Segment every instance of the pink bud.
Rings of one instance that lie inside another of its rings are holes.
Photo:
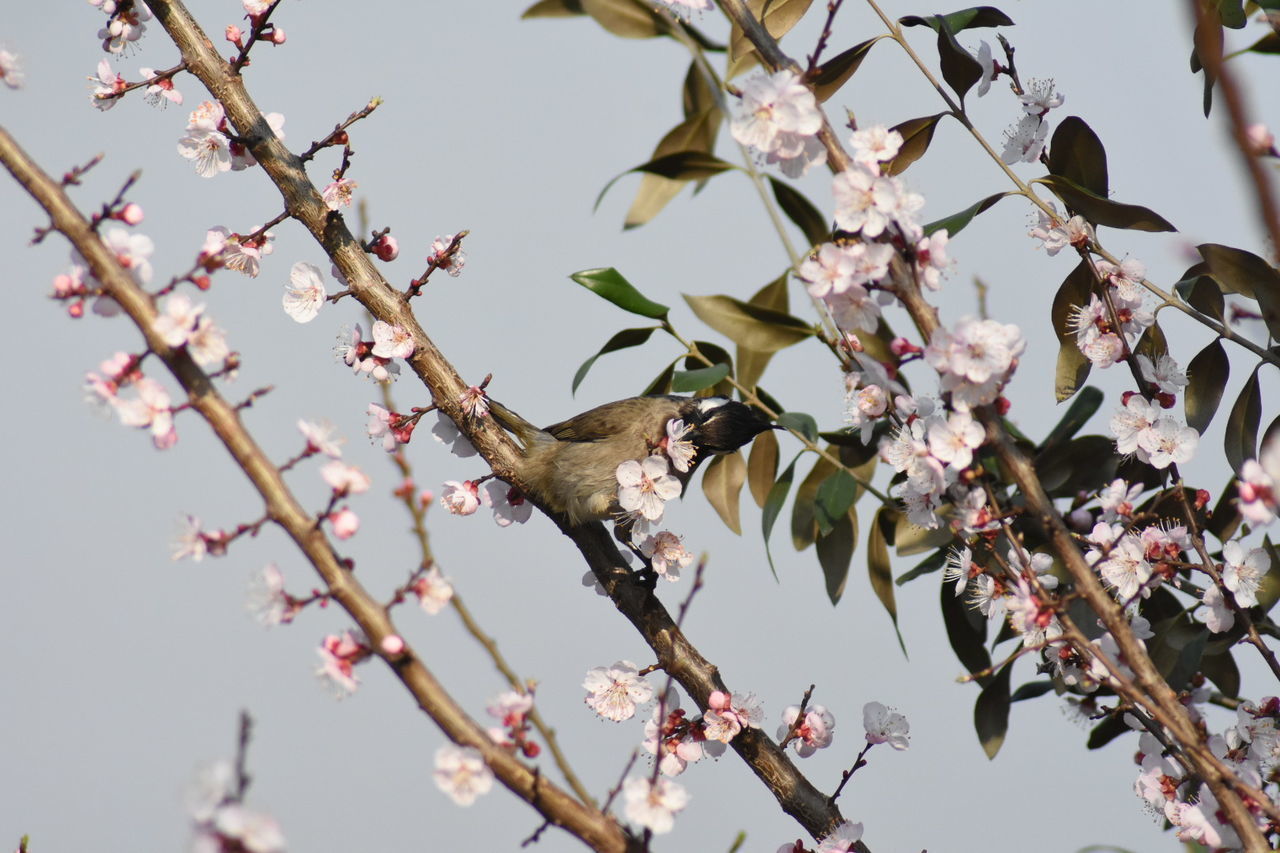
[[[126,204],[122,210],[116,216],[117,219],[124,222],[129,225],[133,226],[142,222],[144,217],[143,211],[140,205],[131,202]]]
[[[405,644],[403,640],[399,635],[392,634],[383,638],[380,645],[383,652],[388,655],[397,656],[403,653],[405,648]]]
[[[234,43],[238,47],[242,46],[241,43],[243,34],[239,27],[232,25],[227,25],[225,32],[225,37],[227,41]]]
[[[379,259],[385,262],[389,262],[395,260],[398,255],[398,243],[395,238],[390,235],[384,235],[373,245],[373,252]]]
[[[708,698],[708,707],[716,711],[720,711],[730,706],[731,699],[730,695],[722,691],[713,691]]]
[[[286,40],[286,36],[284,30],[279,27],[274,27],[269,37],[269,39],[273,44],[278,45],[284,44]]]
[[[334,535],[343,540],[350,539],[359,529],[359,517],[347,507],[343,508],[329,515],[329,520],[332,525]]]

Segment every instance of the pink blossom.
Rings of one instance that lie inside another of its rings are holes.
[[[1265,550],[1261,548],[1254,548],[1247,551],[1235,540],[1225,543],[1223,550],[1224,562],[1221,575],[1224,586],[1232,592],[1238,604],[1246,608],[1254,606],[1258,603],[1257,596],[1262,580],[1269,571],[1271,562]]]
[[[670,474],[666,458],[652,455],[639,462],[630,459],[618,465],[615,475],[619,484],[618,503],[624,511],[655,523],[662,518],[665,502],[680,496],[682,489],[680,482]]]
[[[7,49],[0,48],[0,79],[8,88],[16,90],[22,87],[25,77],[20,57]]]
[[[327,300],[327,296],[323,274],[316,265],[304,262],[295,262],[290,271],[289,282],[285,284],[285,291],[282,302],[285,313],[297,323],[306,323],[314,319]]]
[[[452,744],[446,744],[438,749],[435,755],[435,767],[433,775],[437,786],[458,806],[469,806],[492,789],[494,781],[493,773],[485,763],[481,752],[473,747],[463,747]]]
[[[176,443],[177,438],[174,426],[170,398],[167,391],[155,380],[144,377],[133,383],[137,396],[130,399],[118,399],[116,410],[122,423],[127,426],[150,429],[154,445],[159,449],[166,449]]]
[[[297,427],[306,440],[306,449],[308,453],[321,453],[333,459],[339,459],[342,455],[341,445],[344,439],[334,437],[335,428],[332,424],[325,422],[318,423],[301,419],[297,423]]]
[[[180,105],[183,101],[183,96],[174,86],[172,78],[156,79],[156,73],[154,69],[143,66],[140,70],[142,77],[148,79],[150,83],[145,90],[145,98],[149,104],[162,106],[169,102]]]
[[[833,738],[835,722],[833,717],[823,705],[811,705],[806,711],[803,719],[797,728],[796,723],[800,716],[800,706],[792,705],[784,709],[777,735],[781,741],[791,735],[794,729],[796,735],[791,741],[791,745],[801,757],[808,757],[817,750],[829,746]]]
[[[321,468],[321,475],[324,480],[333,490],[335,495],[340,496],[364,493],[370,488],[371,482],[370,478],[356,466],[348,465],[338,459],[334,459]]]
[[[402,327],[378,320],[373,323],[372,332],[374,343],[371,351],[374,356],[385,359],[399,358],[406,359],[414,355],[415,345],[412,335]]]
[[[465,253],[459,247],[450,257],[445,255],[457,234],[447,234],[442,236],[438,236],[433,240],[431,253],[428,257],[428,263],[445,270],[452,277],[458,277],[467,261]]]
[[[425,612],[431,615],[439,613],[451,600],[454,592],[450,579],[444,576],[437,567],[433,566],[416,578],[411,586],[411,590],[418,598],[420,605]]]
[[[336,210],[351,204],[354,190],[358,187],[358,182],[344,178],[327,185],[322,192],[322,198],[329,210]]]
[[[596,667],[589,670],[582,684],[587,693],[584,702],[600,716],[611,721],[618,722],[631,718],[635,713],[637,705],[647,702],[653,697],[653,688],[643,679],[634,663],[622,659],[609,667]]]
[[[478,418],[486,417],[489,413],[488,399],[483,387],[472,385],[460,395],[457,402],[465,414],[471,417]]]
[[[463,516],[475,513],[481,503],[477,485],[472,480],[460,481],[446,481],[440,502],[450,513]]]
[[[863,833],[863,824],[845,820],[840,824],[829,834],[823,837],[815,853],[848,853],[857,849]],[[781,849],[778,853],[782,853]]]
[[[692,425],[688,425],[682,419],[674,418],[667,421],[666,428],[666,435],[661,443],[672,468],[681,472],[688,472],[697,452],[696,446],[685,437],[693,430]]]
[[[850,142],[853,152],[852,156],[854,161],[863,165],[872,171],[879,172],[879,163],[890,161],[896,157],[904,139],[898,131],[887,129],[881,124],[853,132]]]
[[[345,506],[328,515],[334,535],[341,540],[346,540],[355,535],[359,528],[359,517],[349,507]]]
[[[525,523],[531,516],[533,506],[518,489],[498,480],[493,480],[486,483],[487,497],[486,503],[493,509],[495,523],[505,528],[513,523]]]
[[[291,623],[300,609],[299,603],[284,590],[284,575],[274,563],[269,563],[251,577],[246,602],[249,611],[257,621],[265,627]]]
[[[680,537],[668,531],[661,531],[647,537],[639,546],[641,551],[650,561],[654,572],[669,581],[675,582],[679,580],[681,570],[688,567],[694,556],[684,548]]]
[[[205,308],[204,304],[195,305],[185,293],[172,293],[165,301],[162,312],[157,316],[152,325],[153,331],[161,337],[168,346],[177,348],[185,345],[194,330],[199,318]]]
[[[91,95],[91,103],[99,110],[104,112],[114,107],[119,99],[118,95],[124,90],[127,84],[123,77],[113,70],[108,60],[104,58],[98,62],[96,76],[87,78],[92,82],[96,84]]]
[[[660,777],[655,781],[645,777],[630,777],[624,784],[625,813],[628,819],[658,835],[670,832],[674,825],[674,816],[686,807],[690,798],[683,787],[669,779]]]
[[[1205,624],[1211,633],[1222,633],[1228,631],[1233,627],[1235,617],[1233,611],[1226,601],[1220,588],[1212,584],[1204,590],[1202,598],[1202,605],[1195,610],[1193,615],[1196,620]]]
[[[806,136],[815,134],[822,127],[822,117],[812,91],[802,83],[798,75],[788,70],[782,70],[770,75],[759,73],[748,78],[740,85],[741,111],[731,121],[730,129],[735,140],[766,154],[777,149],[781,143],[781,134],[790,133]]]

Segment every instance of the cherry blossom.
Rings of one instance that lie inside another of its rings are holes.
[[[765,155],[765,164],[776,165],[783,174],[793,179],[803,177],[812,167],[825,165],[828,156],[825,146],[817,136],[783,132],[778,135],[778,147]]]
[[[1134,258],[1126,258],[1118,265],[1102,260],[1096,261],[1095,266],[1099,275],[1113,287],[1122,300],[1132,302],[1140,300],[1143,295],[1142,283],[1146,273],[1145,264]]]
[[[1258,603],[1257,594],[1263,578],[1270,568],[1270,559],[1263,548],[1253,548],[1246,552],[1238,541],[1228,541],[1223,548],[1223,558],[1222,577],[1223,585],[1232,592],[1238,604],[1242,607],[1252,607]]]
[[[871,171],[878,172],[880,163],[892,160],[896,157],[904,139],[898,131],[888,129],[880,124],[853,132],[850,141],[853,160],[865,166]]]
[[[321,663],[315,674],[334,691],[336,698],[342,698],[355,692],[359,685],[359,679],[354,676],[354,665],[365,659],[370,654],[363,636],[349,630],[340,635],[330,635],[325,637],[318,651]]]
[[[730,129],[735,140],[764,154],[776,150],[782,142],[781,133],[813,135],[822,127],[822,118],[812,91],[802,83],[798,75],[788,70],[782,70],[770,75],[759,73],[748,78],[740,85],[741,112],[732,119]]]
[[[793,705],[783,709],[782,722],[777,731],[777,737],[781,740],[791,735],[794,728],[796,736],[791,740],[791,745],[800,757],[808,757],[819,749],[829,746],[833,738],[835,722],[833,717],[823,705],[815,705],[809,706],[800,725],[796,728],[796,722],[800,716],[800,706]]]
[[[1155,386],[1165,394],[1176,395],[1182,391],[1189,383],[1188,377],[1179,367],[1176,361],[1166,353],[1158,356],[1154,363],[1151,358],[1144,354],[1138,354],[1136,358],[1143,378]]]
[[[633,822],[649,830],[656,835],[670,832],[674,825],[674,816],[687,806],[690,798],[685,789],[669,779],[660,777],[656,781],[643,777],[631,777],[626,780],[623,790],[626,817]]]
[[[208,534],[203,530],[200,518],[187,514],[181,519],[179,531],[175,538],[171,551],[171,559],[175,561],[186,558],[199,562],[208,554],[217,553],[209,546],[213,543],[221,543],[223,537],[219,530]]]
[[[1054,79],[1033,78],[1027,81],[1024,92],[1020,97],[1024,112],[1029,115],[1043,116],[1051,109],[1060,106],[1064,103],[1065,97],[1056,91]]]
[[[645,722],[643,748],[651,754],[659,755],[658,764],[659,772],[667,776],[677,776],[684,772],[688,765],[712,754],[719,755],[724,745],[717,741],[707,740],[704,730],[697,722],[689,722],[685,710],[679,706],[679,699],[675,689],[671,687],[667,692],[663,700],[655,706],[650,720]]]
[[[967,412],[962,411],[953,413],[945,420],[938,418],[929,419],[928,438],[929,451],[934,458],[950,464],[953,468],[960,469],[967,468],[972,464],[973,452],[982,445],[985,439],[985,429]]]
[[[867,239],[878,237],[894,219],[899,197],[891,178],[882,177],[859,165],[852,169],[842,171],[835,176],[832,190],[836,207],[835,220],[840,229],[853,233],[860,233]]]
[[[110,17],[106,26],[100,30],[97,35],[103,42],[103,49],[111,53],[121,53],[132,43],[141,38],[145,31],[145,22],[151,19],[151,12],[143,0],[135,0],[130,4],[117,3],[112,0],[104,0],[100,3],[90,0],[92,5],[99,5]]]
[[[500,481],[493,480],[486,483],[487,498],[486,503],[492,508],[494,520],[500,527],[507,527],[514,523],[524,523],[531,517],[533,505],[517,488]]]
[[[4,48],[0,48],[0,79],[8,88],[16,90],[22,87],[25,77],[20,56]]]
[[[1113,416],[1110,422],[1110,429],[1116,440],[1117,452],[1124,454],[1137,454],[1140,458],[1147,453],[1142,447],[1142,435],[1151,428],[1161,416],[1160,408],[1140,395],[1132,394],[1120,409]]]
[[[647,702],[653,697],[653,688],[641,677],[635,664],[622,659],[609,667],[595,667],[589,670],[581,686],[587,690],[586,704],[601,717],[617,722],[631,718],[635,713],[637,705]]]
[[[721,691],[713,691],[708,700],[708,710],[703,719],[706,738],[726,744],[745,728],[760,728],[764,720],[762,704],[754,693],[743,694],[735,693],[731,695]]]
[[[683,473],[688,472],[694,460],[697,450],[693,442],[685,437],[693,430],[693,426],[685,423],[682,419],[674,418],[669,420],[666,425],[666,435],[661,443],[672,468]]]
[[[684,548],[681,538],[668,531],[661,531],[645,538],[639,547],[644,556],[649,558],[654,572],[669,581],[674,582],[679,580],[681,570],[688,567],[694,556]]]
[[[1194,618],[1198,621],[1204,623],[1209,630],[1214,633],[1222,633],[1228,631],[1233,627],[1235,617],[1233,611],[1227,603],[1220,588],[1212,584],[1204,590],[1202,598],[1203,604],[1194,611]]]
[[[418,598],[419,604],[426,613],[434,615],[440,612],[452,599],[454,592],[450,579],[444,576],[438,567],[433,566],[416,578],[411,586],[411,590]]]
[[[1144,486],[1140,483],[1136,483],[1131,486],[1122,479],[1116,479],[1099,491],[1099,502],[1102,509],[1100,520],[1106,522],[1113,522],[1122,517],[1128,517],[1132,515],[1134,510],[1134,503],[1144,491]]]
[[[446,256],[447,251],[457,235],[453,233],[435,237],[432,243],[431,252],[427,260],[429,264],[433,264],[444,270],[452,277],[458,277],[467,261],[465,253],[459,248],[450,256]]]
[[[713,8],[712,0],[656,0],[678,17],[687,20],[693,12],[699,13]]]
[[[215,812],[212,825],[213,832],[225,843],[222,849],[240,849],[254,853],[283,853],[286,848],[285,839],[277,821],[268,814],[248,809],[241,804],[233,802],[223,805]]]
[[[353,180],[344,178],[326,185],[321,194],[325,205],[331,210],[337,210],[345,206],[349,206],[352,202],[354,190],[358,187],[358,183]]]
[[[845,820],[840,824],[829,834],[823,837],[815,853],[845,853],[856,850],[863,833],[863,824]]]
[[[1005,139],[1001,154],[1001,160],[1005,163],[1011,165],[1021,162],[1033,163],[1037,161],[1044,147],[1049,125],[1039,115],[1025,114],[1005,131]]]
[[[299,608],[298,604],[284,589],[284,575],[274,563],[270,563],[251,576],[246,601],[247,608],[252,616],[265,627],[291,623]]]
[[[340,496],[364,493],[371,487],[371,481],[369,476],[355,466],[349,465],[338,459],[334,459],[321,468],[321,475],[324,480],[333,490],[335,495]]]
[[[169,102],[180,105],[183,101],[183,96],[174,86],[172,77],[160,79],[156,78],[156,72],[153,68],[143,67],[140,70],[142,77],[150,81],[145,91],[145,101],[154,106],[165,106]]]
[[[171,347],[180,347],[186,344],[205,306],[204,304],[195,305],[185,293],[175,293],[167,297],[161,312],[153,322],[152,329]]]
[[[971,576],[977,568],[973,562],[971,549],[967,546],[952,547],[949,552],[944,565],[943,578],[944,583],[954,583],[954,596],[959,597],[964,593],[969,583]]]
[[[1238,487],[1240,512],[1249,523],[1255,526],[1269,525],[1277,515],[1277,504],[1280,499],[1280,436],[1264,440],[1258,459],[1245,461],[1240,470]]]
[[[177,442],[177,436],[173,421],[170,397],[168,393],[160,383],[152,379],[144,377],[132,384],[137,396],[129,399],[119,398],[115,409],[123,425],[149,429],[152,435],[153,443],[157,449],[167,449]]]
[[[1125,533],[1123,525],[1098,522],[1088,539],[1097,546],[1086,551],[1086,559],[1114,589],[1123,602],[1133,598],[1141,588],[1145,598],[1151,591],[1146,585],[1153,575],[1153,568],[1146,558],[1146,550],[1140,538],[1130,533]]]
[[[342,455],[341,446],[346,439],[334,437],[335,428],[332,424],[325,422],[317,423],[300,418],[297,422],[297,427],[306,440],[306,448],[308,453],[321,453],[333,459],[339,459]]]
[[[998,64],[994,60],[990,45],[984,40],[980,40],[979,48],[975,56],[981,68],[981,75],[978,82],[977,95],[982,98],[989,91],[991,83],[995,80],[1001,70]]]
[[[119,100],[118,95],[126,89],[127,84],[123,77],[113,70],[108,60],[103,59],[98,62],[96,76],[89,77],[90,82],[96,84],[91,94],[91,102],[95,108],[104,112],[114,107]]]
[[[915,247],[915,270],[921,285],[931,290],[939,290],[941,286],[941,278],[943,273],[952,267],[954,263],[947,254],[946,249],[949,238],[947,229],[939,229],[927,237],[920,238]]]
[[[492,789],[494,781],[493,773],[485,763],[481,751],[473,747],[462,747],[447,743],[438,749],[435,755],[435,768],[433,774],[437,786],[459,806],[471,806],[479,796],[486,794]]]
[[[231,140],[219,129],[224,117],[223,107],[216,102],[206,101],[190,114],[186,135],[180,138],[177,146],[179,155],[193,162],[197,173],[202,177],[209,178],[232,169]]]
[[[385,359],[398,358],[406,359],[412,356],[415,349],[415,345],[412,335],[403,327],[378,320],[373,323],[372,332],[374,343],[371,351],[374,356]]]
[[[358,532],[360,522],[357,514],[348,507],[345,506],[329,514],[328,518],[335,536],[341,540],[349,539]],[[339,461],[337,464],[342,465]]]
[[[282,303],[285,313],[297,323],[307,323],[314,319],[327,300],[327,295],[322,271],[316,265],[305,262],[296,262],[291,268]]]
[[[1145,451],[1146,460],[1157,469],[1163,469],[1172,464],[1182,464],[1188,462],[1193,457],[1199,442],[1200,435],[1195,429],[1186,426],[1168,416],[1161,416],[1148,428],[1138,433],[1139,459]]]
[[[481,500],[477,485],[471,480],[464,481],[445,481],[440,503],[452,514],[465,516],[475,513],[479,506]]]
[[[682,491],[680,481],[670,474],[667,458],[651,455],[642,461],[628,460],[618,466],[615,473],[619,484],[618,503],[624,511],[652,522],[658,522],[662,517],[665,502],[678,497]]]
[[[1028,232],[1029,236],[1040,240],[1048,255],[1053,256],[1069,245],[1078,248],[1085,248],[1096,238],[1092,226],[1079,215],[1073,216],[1064,223],[1056,214],[1056,207],[1055,214],[1051,216],[1042,210],[1037,210],[1039,223]]]

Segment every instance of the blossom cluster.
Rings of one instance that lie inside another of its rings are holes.
[[[282,853],[286,848],[285,838],[276,820],[268,814],[248,808],[243,804],[235,769],[229,761],[217,761],[201,769],[188,789],[185,804],[196,835],[190,848],[201,853],[228,850],[243,850],[255,853]]]
[[[376,382],[385,384],[392,381],[400,373],[400,367],[393,360],[397,358],[406,359],[413,355],[416,345],[411,334],[401,326],[375,320],[372,327],[372,341],[364,341],[362,327],[358,324],[340,336],[335,351],[336,357],[352,369],[353,373],[366,375]],[[304,264],[298,264],[294,269],[311,266]],[[321,282],[319,286],[322,294],[324,288]]]
[[[827,152],[816,136],[823,124],[823,118],[813,93],[793,71],[781,70],[771,74],[757,74],[744,80],[739,92],[741,112],[731,120],[730,129],[735,140],[752,149],[769,163],[776,164],[789,177],[800,177],[813,166],[820,166],[826,162]]]
[[[190,114],[185,135],[179,139],[177,148],[180,155],[191,161],[200,176],[210,178],[227,171],[241,171],[257,164],[245,143],[234,138],[227,121],[224,107],[216,101],[205,101]],[[264,117],[275,136],[280,140],[284,139],[283,126],[285,121],[284,116],[278,113],[265,113]]]

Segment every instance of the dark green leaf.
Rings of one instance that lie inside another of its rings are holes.
[[[577,389],[599,356],[644,344],[658,327],[646,327],[641,328],[624,329],[613,336],[597,353],[586,360],[576,372],[572,382],[571,393],[576,393]]]
[[[966,226],[978,215],[984,212],[1001,199],[1014,193],[1008,192],[1001,192],[987,197],[959,212],[933,222],[924,227],[925,234],[929,235],[941,229],[947,229],[949,237],[953,237]]]
[[[613,267],[584,270],[571,274],[570,278],[615,305],[629,312],[654,319],[664,319],[670,310],[667,306],[651,301],[644,296]]]
[[[1053,447],[1036,456],[1034,466],[1045,490],[1053,497],[1073,496],[1082,491],[1093,491],[1114,479],[1118,462],[1113,439],[1098,435],[1085,435]]]
[[[762,532],[769,564],[776,578],[776,573],[768,546],[770,536],[777,519],[780,515],[794,478],[795,467],[801,454],[798,454],[783,472],[772,486],[762,509]]]
[[[764,508],[775,479],[779,462],[779,447],[775,431],[766,430],[753,441],[748,459],[747,472],[748,487],[758,506]]]
[[[757,385],[773,356],[773,352],[762,352],[738,345],[737,352],[738,369],[737,374],[739,383],[746,388],[752,388]],[[789,269],[755,293],[749,301],[751,305],[769,310],[785,313],[789,311],[788,283],[790,275]]]
[[[854,46],[821,64],[816,70],[811,82],[815,96],[819,103],[825,102],[840,89],[857,70],[873,45],[887,35],[880,35]]]
[[[1179,281],[1174,287],[1175,292],[1186,302],[1198,311],[1220,322],[1224,322],[1224,299],[1217,281],[1209,275],[1198,275]]]
[[[705,341],[694,340],[693,345],[703,358],[688,354],[684,359],[684,367],[686,371],[696,371],[708,366],[704,358],[711,362],[710,368],[719,365],[726,365],[728,369],[727,377],[734,374],[732,358],[724,348],[716,344]],[[727,397],[732,396],[734,392],[734,385],[726,378],[722,378],[703,389],[689,389],[694,390],[712,389],[705,396],[717,395]]]
[[[580,0],[539,0],[522,13],[521,19],[529,19],[543,17],[566,17],[579,16],[585,14]]]
[[[802,551],[815,541],[817,534],[817,523],[814,518],[815,514],[814,501],[819,486],[836,467],[824,457],[817,457],[814,466],[798,488],[793,504],[793,510],[791,522],[792,543],[797,551]]]
[[[1007,731],[1011,699],[1010,692],[1010,684],[1012,664],[1006,664],[984,687],[975,704],[974,715],[975,728],[980,742],[988,758],[993,759],[1003,744]]]
[[[1231,469],[1238,471],[1244,462],[1256,456],[1258,432],[1261,415],[1261,395],[1258,377],[1258,368],[1255,368],[1232,408],[1227,421],[1224,440],[1224,451]]]
[[[1039,452],[1043,453],[1072,438],[1098,410],[1105,398],[1102,391],[1092,386],[1086,386],[1079,391],[1066,412],[1038,448]]]
[[[952,31],[941,16],[935,16],[934,28],[937,32],[937,46],[940,62],[940,66],[943,77],[956,93],[963,108],[964,98],[969,89],[981,79],[982,67],[978,60],[957,42]]]
[[[1201,660],[1208,642],[1209,634],[1207,630],[1202,629],[1195,632],[1191,639],[1183,645],[1172,670],[1166,678],[1170,686],[1176,691],[1181,691],[1188,685],[1191,679],[1200,669]]]
[[[1243,519],[1240,513],[1237,497],[1237,481],[1233,475],[1219,494],[1219,498],[1214,507],[1207,529],[1212,535],[1220,541],[1225,541],[1233,536]]]
[[[831,224],[804,195],[785,182],[769,176],[769,180],[775,199],[779,206],[792,222],[798,226],[811,245],[816,245],[827,241],[831,234]]]
[[[812,443],[818,440],[818,432],[816,420],[808,414],[800,412],[782,412],[775,422],[779,425],[799,433]]]
[[[896,522],[897,511],[883,506],[877,512],[872,523],[868,541],[867,562],[871,586],[882,605],[890,616],[899,645],[905,655],[906,651],[904,642],[898,627],[895,593],[892,580],[892,571],[888,548],[888,538]]]
[[[1087,748],[1091,750],[1099,749],[1118,737],[1132,731],[1118,713],[1106,718],[1092,729],[1087,740]]]
[[[1235,29],[1242,29],[1248,22],[1241,0],[1212,0],[1212,4],[1216,7],[1217,14],[1224,27]]]
[[[924,17],[912,15],[900,18],[898,22],[904,26],[928,26],[937,31],[939,27],[939,17],[954,34],[966,29],[1006,26],[1011,26],[1015,23],[1004,13],[995,7],[987,6],[979,6],[943,15]]]
[[[815,498],[815,518],[818,522],[820,535],[827,536],[832,529],[850,510],[857,494],[858,485],[851,475],[843,469],[837,469],[820,485]]]
[[[712,386],[729,376],[730,368],[728,364],[721,363],[708,367],[685,371],[677,371],[674,375],[672,381],[672,390],[677,393],[696,392]]]
[[[1081,262],[1065,279],[1055,295],[1051,312],[1052,324],[1059,341],[1059,348],[1055,380],[1055,393],[1058,403],[1070,398],[1085,381],[1089,374],[1092,365],[1077,346],[1074,329],[1071,322],[1074,311],[1080,307],[1088,304],[1094,280],[1089,263]]]
[[[742,535],[739,517],[739,497],[745,479],[746,465],[739,450],[732,453],[715,456],[706,467],[702,482],[704,493],[723,521],[735,534]]]
[[[1135,354],[1141,354],[1147,356],[1154,364],[1160,356],[1168,355],[1168,346],[1167,339],[1157,321],[1147,328],[1143,333],[1134,349]]]
[[[593,209],[597,209],[612,186],[625,175],[636,173],[643,173],[672,181],[683,182],[705,179],[737,167],[702,150],[683,150],[660,156],[616,176],[605,185],[597,196]],[[680,130],[685,126],[683,124],[672,130],[672,134]],[[707,121],[719,119],[708,114]]]
[[[1247,49],[1247,51],[1263,54],[1280,54],[1280,33],[1273,30],[1262,37]]]
[[[758,307],[724,295],[702,296],[684,295],[685,299],[699,319],[740,346],[762,352],[775,352],[814,335],[814,329],[803,321],[788,314]]]
[[[935,115],[907,120],[891,128],[902,136],[903,142],[897,155],[882,167],[885,174],[898,175],[923,156],[931,142],[937,125],[941,118],[949,113],[940,113]]]
[[[1233,292],[1255,299],[1272,338],[1280,338],[1280,272],[1258,256],[1246,251],[1215,244],[1204,244],[1198,247],[1213,276],[1226,291]]]
[[[724,116],[717,107],[712,106],[705,110],[689,117],[666,134],[654,149],[653,158],[658,159],[684,152],[700,151],[708,153],[713,149],[717,130]],[[644,174],[636,194],[624,220],[624,229],[630,229],[645,224],[660,212],[688,183],[687,178],[670,178],[655,174]],[[603,196],[603,192],[597,200],[597,208]]]
[[[1228,697],[1239,697],[1241,679],[1240,672],[1230,651],[1214,654],[1205,654],[1201,661],[1201,672],[1216,685],[1223,694]]]
[[[667,394],[671,392],[671,383],[674,372],[675,362],[665,367],[651,382],[645,389],[640,392],[640,396],[645,396]]]
[[[1036,181],[1044,184],[1075,212],[1096,225],[1152,232],[1177,231],[1173,225],[1150,209],[1143,206],[1120,203],[1100,196],[1059,175],[1051,175]]]
[[[826,591],[833,605],[837,604],[843,594],[857,539],[857,524],[856,515],[851,512],[841,517],[828,532],[819,534],[816,543],[816,551],[820,566],[823,572]]]
[[[1026,683],[1022,685],[1014,691],[1011,697],[1011,702],[1017,702],[1035,698],[1052,691],[1054,686],[1052,680],[1041,680]]]
[[[1185,391],[1184,404],[1187,425],[1203,434],[1219,406],[1230,372],[1229,359],[1219,339],[1215,339],[1192,359],[1187,368],[1189,383]]]
[[[895,585],[900,586],[919,577],[939,571],[945,566],[947,555],[944,550],[939,549],[928,556],[915,566],[895,579]]]
[[[1084,120],[1076,116],[1069,116],[1060,122],[1053,135],[1048,160],[1048,168],[1052,174],[1064,177],[1098,196],[1105,198],[1108,194],[1108,174],[1106,153],[1100,140]]]
[[[990,668],[991,660],[986,648],[987,620],[980,612],[968,605],[963,594],[959,596],[954,595],[954,584],[944,581],[940,586],[941,593],[940,606],[949,643],[961,664],[968,673],[979,673]],[[985,685],[991,678],[989,674],[975,678],[979,684]]]
[[[583,9],[607,31],[622,38],[649,38],[667,32],[667,26],[661,17],[657,15],[652,7],[634,0],[579,0]]]
[[[813,0],[748,0],[747,6],[752,15],[763,23],[766,29],[775,40],[780,40],[801,18],[808,9]],[[732,28],[729,47],[729,68],[724,79],[730,79],[758,62],[758,57],[752,44],[745,34],[735,24]]]

